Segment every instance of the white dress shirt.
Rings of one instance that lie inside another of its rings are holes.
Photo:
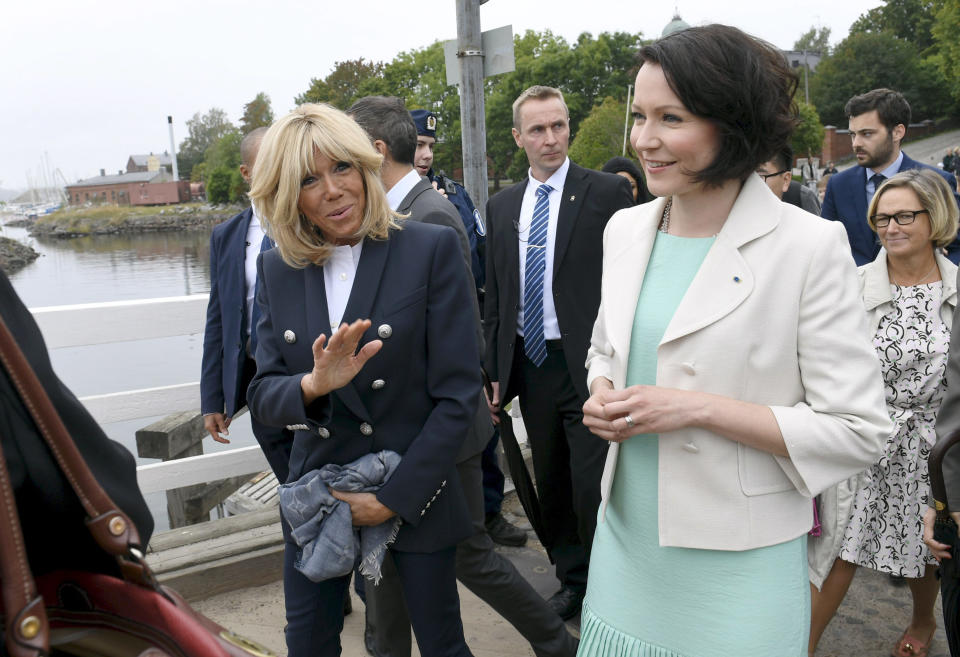
[[[324,280],[331,334],[336,332],[342,320],[345,309],[349,299],[361,253],[363,240],[352,246],[346,245],[334,247],[331,257],[323,265]]]
[[[261,246],[264,235],[260,220],[254,208],[246,235],[245,258],[244,262],[245,270],[246,314],[246,327],[248,336],[252,334],[252,312],[255,301],[257,270],[257,258],[261,250]]]
[[[421,177],[415,168],[407,174],[393,185],[387,192],[387,200],[392,210],[395,211],[406,196],[420,181]]]
[[[570,159],[566,158],[563,164],[545,181],[538,181],[532,176],[532,172],[528,173],[528,184],[524,193],[517,227],[519,235],[519,279],[521,307],[518,313],[517,335],[523,336],[524,316],[522,305],[524,294],[527,243],[539,186],[544,183],[553,187],[548,197],[549,207],[549,215],[546,248],[545,268],[543,280],[543,314],[544,334],[545,340],[555,340],[561,338],[552,292],[554,250],[559,211],[566,176],[569,169]]]

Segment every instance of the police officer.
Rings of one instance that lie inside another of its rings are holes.
[[[483,305],[483,288],[485,277],[484,246],[485,240],[485,227],[480,214],[463,186],[447,177],[442,171],[438,175],[433,172],[434,147],[436,143],[437,115],[427,110],[417,109],[410,112],[418,130],[417,145],[414,164],[419,174],[428,178],[441,193],[457,208],[465,227],[471,251],[471,265],[481,309]],[[492,540],[503,545],[519,546],[526,543],[526,532],[509,523],[500,512],[504,493],[504,476],[497,463],[496,448],[500,436],[497,430],[483,453],[482,462],[486,523],[486,529]]]
[[[418,134],[415,158],[415,166],[419,174],[428,178],[440,192],[444,194],[455,206],[461,217],[468,237],[471,253],[471,266],[482,310],[482,295],[485,273],[483,254],[485,239],[485,227],[480,214],[464,187],[446,176],[442,170],[436,175],[432,168],[436,138],[437,115],[427,110],[418,109],[410,112],[416,125]]]

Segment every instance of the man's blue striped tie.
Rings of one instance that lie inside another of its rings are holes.
[[[528,236],[526,254],[523,307],[524,317],[524,350],[528,358],[538,367],[544,362],[546,355],[546,345],[543,322],[543,284],[546,265],[546,246],[549,218],[549,194],[552,190],[551,186],[542,183],[537,190],[537,197]]]

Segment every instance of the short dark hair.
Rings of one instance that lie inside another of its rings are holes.
[[[909,126],[911,118],[911,108],[904,96],[899,92],[885,88],[879,88],[851,98],[845,105],[844,112],[848,119],[871,111],[876,110],[881,121],[889,133],[897,124],[902,124],[905,128]]]
[[[603,172],[615,174],[625,172],[633,178],[637,187],[637,195],[636,202],[642,203],[653,199],[652,195],[650,195],[646,185],[645,178],[639,166],[632,160],[628,158],[620,156],[615,156],[606,162],[601,169]]]
[[[639,53],[641,61],[657,64],[662,68],[669,86],[689,111],[712,122],[718,129],[721,141],[717,156],[706,168],[694,173],[694,180],[716,187],[731,179],[744,180],[789,140],[797,122],[797,111],[793,99],[799,80],[780,51],[772,45],[731,26],[715,24],[701,27],[691,27],[674,33],[642,48]]]
[[[778,171],[792,170],[794,154],[791,144],[784,144],[774,155],[770,160],[774,162]]]
[[[347,112],[367,133],[372,141],[380,140],[385,143],[393,161],[403,164],[414,165],[417,142],[417,131],[415,123],[406,108],[403,100],[397,97],[377,96],[368,96],[355,101]]]

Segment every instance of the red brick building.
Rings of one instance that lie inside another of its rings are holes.
[[[150,205],[173,204],[190,201],[190,181],[173,181],[171,175],[162,169],[155,171],[142,171],[131,173],[119,173],[115,175],[105,175],[101,169],[101,176],[81,180],[66,188],[69,203],[73,205],[88,203],[108,203],[116,205]]]

